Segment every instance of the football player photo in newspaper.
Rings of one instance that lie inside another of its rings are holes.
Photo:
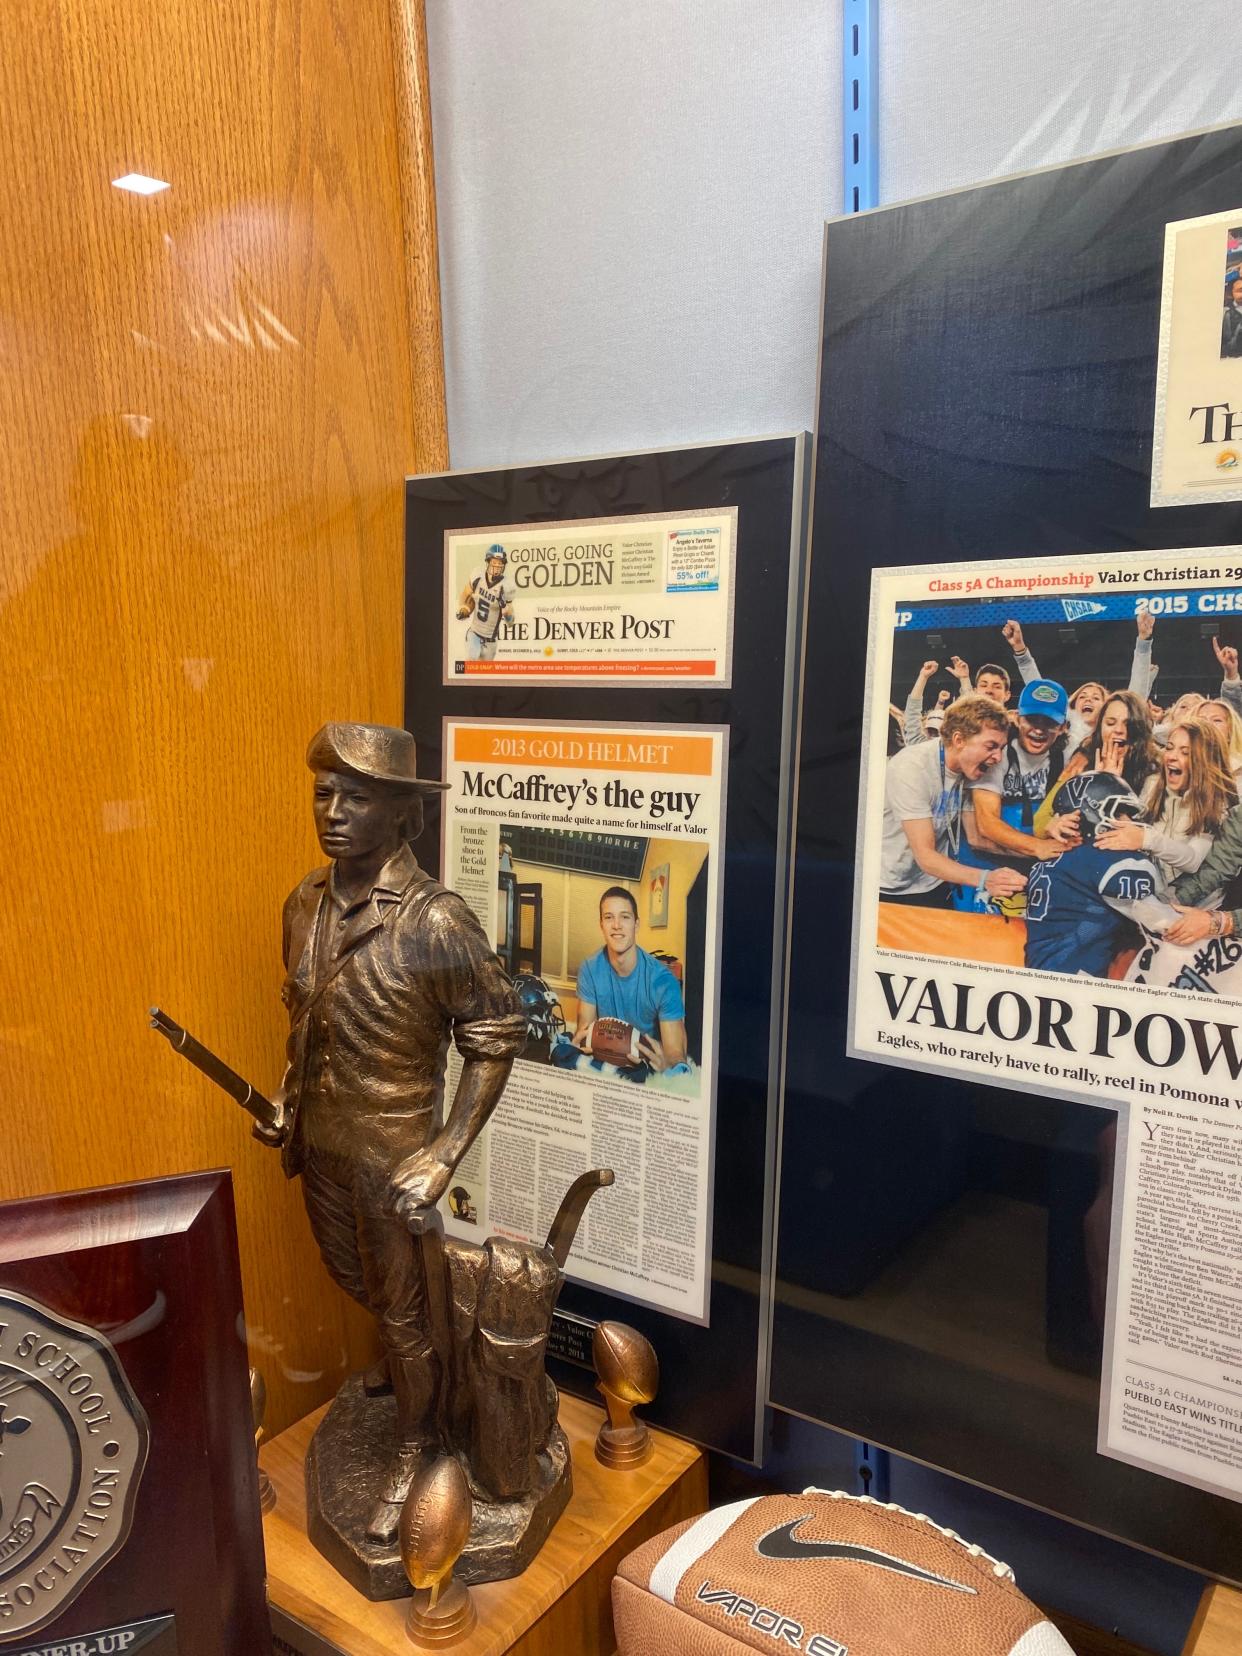
[[[491,661],[495,659],[501,623],[514,620],[514,593],[507,577],[508,555],[504,546],[498,542],[489,546],[483,563],[471,573],[459,596],[456,614],[458,621],[465,621],[465,659],[469,661]]]
[[[701,1020],[687,1016],[687,982],[703,982],[702,948],[691,939],[686,915],[691,892],[706,888],[709,852],[706,844],[641,836],[568,835],[511,825],[501,827],[498,877],[500,900],[499,954],[509,966],[528,1018],[529,1036],[523,1058],[594,1078],[608,1076],[692,1097],[700,1091]],[[618,856],[628,853],[630,864],[619,877],[585,870],[590,839],[610,839]],[[657,915],[658,942],[646,936]],[[645,917],[640,908],[645,892],[649,908]]]

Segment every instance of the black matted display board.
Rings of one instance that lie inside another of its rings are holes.
[[[799,656],[806,476],[804,436],[781,437],[488,471],[456,472],[411,479],[407,486],[406,723],[417,738],[422,774],[443,775],[442,721],[444,717],[728,727],[727,790],[720,969],[719,1037],[709,1317],[705,1326],[567,1281],[559,1305],[571,1318],[616,1318],[637,1327],[653,1342],[661,1367],[660,1392],[646,1417],[704,1444],[749,1460],[759,1456],[767,1372],[766,1326],[778,1042],[773,1011],[783,996],[783,931],[788,863],[794,672]],[[714,508],[738,509],[732,687],[442,684],[444,538],[447,532],[482,527],[708,511]],[[594,1376],[579,1363],[553,1360],[553,1377],[566,1389],[591,1396]],[[440,869],[440,812],[431,812],[416,851],[424,868]],[[566,1349],[584,1350],[571,1322],[558,1331]]]
[[[1102,1310],[1091,1294],[1085,1252],[1100,1232],[1088,1214],[1109,1182],[1113,1112],[844,1058],[869,588],[872,567],[1100,551],[1226,544],[1242,540],[1238,506],[1148,507],[1165,223],[1242,206],[1242,132],[1230,128],[841,220],[828,225],[792,948],[789,1071],[784,1114],[771,1385],[772,1402],[1224,1577],[1242,1576],[1242,1506],[1096,1454]]]

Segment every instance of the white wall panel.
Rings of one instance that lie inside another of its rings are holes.
[[[841,210],[841,0],[427,0],[441,246],[449,430],[453,465],[498,463],[793,429],[813,422],[821,220]],[[890,202],[1242,117],[1235,6],[1214,0],[880,0],[880,198]]]
[[[938,0],[880,0],[880,200],[888,203],[1242,118],[1238,10],[1226,0]]]
[[[813,408],[822,221],[841,207],[839,0],[427,0],[451,453],[454,466],[507,462],[787,430],[810,424]]]

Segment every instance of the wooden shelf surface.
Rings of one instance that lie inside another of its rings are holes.
[[[594,1460],[593,1445],[604,1411],[572,1396],[561,1395],[560,1422],[571,1443],[574,1485],[572,1500],[531,1566],[517,1579],[472,1588],[479,1624],[469,1636],[448,1648],[457,1656],[566,1656],[605,1656],[613,1650],[610,1585],[618,1560],[649,1537],[707,1508],[706,1462],[698,1449],[665,1433],[653,1433],[654,1453],[644,1466],[628,1471],[610,1471]],[[277,1492],[277,1505],[264,1519],[270,1602],[342,1656],[408,1656],[416,1649],[405,1635],[406,1601],[372,1603],[351,1587],[307,1541],[303,1466],[311,1436],[324,1412],[321,1408],[264,1446],[259,1457]]]
[[[1242,1591],[1218,1584],[1206,1588],[1184,1649],[1183,1656],[1238,1656],[1242,1649]]]

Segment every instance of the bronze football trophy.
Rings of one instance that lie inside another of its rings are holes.
[[[264,1419],[266,1411],[267,1397],[266,1383],[261,1372],[252,1365],[249,1370],[251,1406],[256,1454],[264,1438]],[[275,1489],[267,1472],[259,1464],[258,1471],[258,1482],[261,1511],[265,1514],[275,1509],[277,1499]]]
[[[413,1593],[407,1619],[407,1633],[413,1643],[433,1648],[454,1642],[474,1627],[478,1618],[468,1588],[453,1576],[453,1569],[469,1536],[472,1513],[471,1494],[460,1464],[453,1456],[443,1455],[420,1470],[403,1507],[399,1524],[399,1540],[403,1565]]]
[[[640,1332],[621,1322],[605,1321],[596,1325],[591,1348],[600,1390],[609,1415],[597,1434],[594,1452],[601,1464],[613,1469],[628,1469],[643,1464],[654,1451],[648,1426],[634,1416],[634,1407],[652,1402],[658,1388],[658,1362],[652,1345]]]
[[[609,1169],[584,1174],[570,1187],[544,1246],[491,1237],[480,1246],[445,1239],[436,1205],[499,1099],[526,1034],[525,1017],[489,941],[464,901],[420,870],[408,843],[421,832],[423,801],[447,785],[418,778],[414,739],[404,729],[334,722],[317,732],[308,749],[317,837],[330,862],[306,875],[283,906],[284,999],[290,1018],[284,1081],[270,1101],[156,1009],[151,1022],[175,1047],[255,1117],[254,1136],[279,1150],[288,1177],[300,1176],[311,1227],[332,1279],[376,1315],[383,1364],[344,1383],[313,1438],[306,1465],[309,1533],[316,1546],[369,1598],[396,1597],[410,1590],[397,1541],[401,1511],[417,1475],[445,1452],[456,1457],[466,1475],[474,1516],[456,1574],[465,1583],[504,1578],[524,1570],[569,1499],[569,1446],[557,1423],[557,1393],[544,1368],[546,1341],[567,1255],[589,1196],[613,1179]],[[442,1076],[450,1038],[463,1062],[454,1097],[445,1113]]]

